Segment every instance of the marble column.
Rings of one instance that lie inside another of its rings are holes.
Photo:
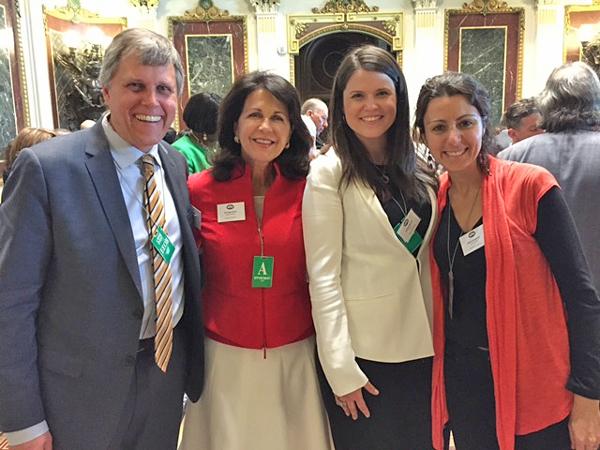
[[[283,56],[287,55],[286,35],[284,27],[284,19],[278,11],[279,7],[279,0],[252,0],[251,3],[255,10],[256,23],[257,55],[257,69],[273,71],[287,78],[289,77],[289,69]]]
[[[413,0],[414,12],[414,45],[411,53],[405,52],[406,56],[404,66],[405,73],[410,86],[412,86],[409,93],[411,106],[415,104],[419,89],[426,79],[442,72],[444,63],[444,48],[443,25],[438,18],[438,9],[436,4],[436,0]]]
[[[534,79],[537,81],[535,89],[530,89],[528,94],[535,95],[543,88],[545,81],[553,69],[563,63],[564,15],[564,8],[559,0],[537,0],[535,5],[536,9],[537,31],[535,41],[536,54],[535,55],[535,74]]]

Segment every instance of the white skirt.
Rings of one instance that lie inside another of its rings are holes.
[[[202,396],[197,403],[188,403],[184,420],[182,440],[178,450],[333,450],[328,422],[320,393],[315,364],[314,337],[280,347],[266,350],[265,360],[263,350],[247,349],[224,344],[205,338],[206,378]]]

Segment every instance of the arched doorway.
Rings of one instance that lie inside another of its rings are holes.
[[[352,31],[345,32],[341,31],[316,38],[300,48],[299,54],[295,57],[295,85],[299,92],[302,100],[314,97],[318,97],[328,103],[334,76],[341,61],[348,51],[356,47],[366,44],[374,45],[392,52],[390,44],[384,40],[373,35]]]

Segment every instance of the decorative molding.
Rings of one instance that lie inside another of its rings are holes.
[[[148,13],[152,10],[157,9],[160,1],[161,0],[129,0],[129,3],[133,6],[140,9],[145,8]]]
[[[437,14],[437,11],[434,9],[426,9],[421,10],[415,10],[415,24],[416,28],[434,28]]]
[[[14,0],[14,4],[16,19],[15,23],[13,25],[15,29],[16,41],[15,43],[16,51],[15,55],[18,60],[18,70],[20,79],[24,122],[24,126],[30,126],[31,122],[28,94],[26,73],[25,70],[25,62],[22,41],[21,16],[21,8],[18,0]]]
[[[424,10],[436,10],[437,8],[437,0],[413,0],[413,7],[415,11]]]
[[[185,11],[184,16],[187,19],[191,19],[201,21],[206,21],[222,19],[227,19],[231,17],[227,10],[222,10],[213,4],[212,0],[199,0],[198,6],[193,9]]]
[[[506,10],[510,9],[508,4],[504,1],[500,0],[472,0],[471,3],[463,3],[463,10],[468,12],[479,13],[485,15],[489,13],[505,12]]]
[[[44,5],[44,11],[60,19],[76,23],[80,22],[91,23],[98,21],[100,23],[104,21],[99,14],[81,8],[80,0],[67,0],[67,6],[47,10]]]
[[[256,13],[276,13],[280,4],[280,0],[250,0],[250,4],[254,9]]]
[[[361,13],[378,12],[380,7],[376,6],[370,7],[362,0],[330,0],[321,8],[312,8],[312,14],[325,14],[348,13]]]

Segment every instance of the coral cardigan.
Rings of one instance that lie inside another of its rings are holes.
[[[565,311],[558,287],[547,261],[533,236],[536,228],[538,202],[548,190],[557,185],[553,176],[543,168],[527,164],[508,162],[490,158],[490,175],[484,178],[482,187],[484,236],[487,273],[486,284],[487,328],[495,397],[497,434],[500,450],[514,450],[515,436],[538,431],[562,420],[571,412],[572,394],[565,388],[570,370],[568,339]],[[431,251],[432,281],[434,296],[434,356],[432,409],[434,448],[443,449],[443,427],[448,419],[445,394],[444,373],[444,305],[439,269]],[[445,173],[441,178],[438,198],[440,214],[447,203],[447,193],[452,181]]]
[[[305,180],[290,180],[281,175],[277,167],[275,179],[265,196],[261,231],[264,244],[263,256],[274,256],[273,279],[272,288],[255,288],[251,287],[253,257],[261,255],[259,228],[255,213],[250,170],[247,165],[236,168],[232,179],[226,182],[219,182],[214,179],[211,170],[190,176],[188,183],[192,205],[201,212],[201,228],[197,236],[203,251],[204,286],[203,291],[204,324],[208,336],[220,342],[246,348],[273,348],[304,339],[314,333],[311,317],[306,271],[301,215],[302,201]],[[242,202],[245,208],[245,220],[218,223],[217,205]]]

